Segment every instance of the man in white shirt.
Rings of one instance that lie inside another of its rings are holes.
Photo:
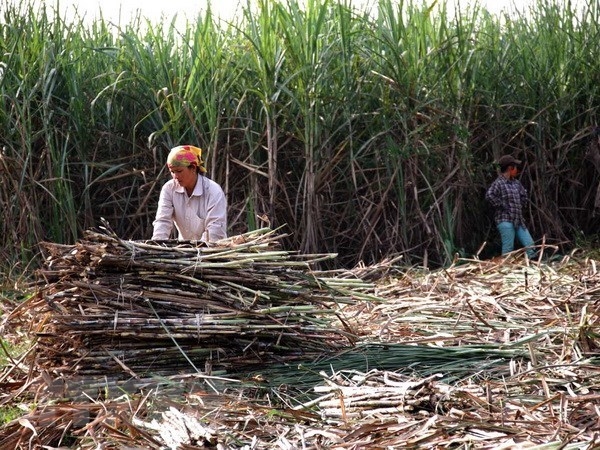
[[[198,240],[206,242],[213,242],[227,237],[227,203],[225,195],[221,187],[215,182],[205,176],[206,171],[201,156],[202,152],[200,148],[189,145],[174,147],[170,152],[167,159],[167,166],[172,175],[173,179],[165,183],[161,190],[155,221],[153,223],[153,233],[152,240],[170,240],[173,226],[178,230],[178,240]]]

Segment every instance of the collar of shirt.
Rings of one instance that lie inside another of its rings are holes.
[[[190,197],[203,195],[204,191],[204,185],[202,181],[203,177],[203,176],[199,174],[198,177],[196,184],[192,193]],[[186,193],[184,187],[179,184],[175,179],[174,181],[175,187],[174,191],[181,194],[185,194]]]

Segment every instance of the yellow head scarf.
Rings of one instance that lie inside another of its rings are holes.
[[[172,148],[167,158],[167,163],[168,167],[188,167],[191,165],[195,165],[201,173],[206,173],[206,169],[203,164],[202,155],[202,150],[197,147],[189,145],[183,145]]]

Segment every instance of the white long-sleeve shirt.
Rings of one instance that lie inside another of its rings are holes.
[[[227,202],[222,188],[215,182],[199,174],[192,196],[188,196],[184,189],[177,181],[173,179],[165,183],[161,189],[155,221],[153,223],[153,240],[161,240],[170,239],[173,225],[178,229],[178,240],[201,240],[207,242],[213,242],[227,237]]]

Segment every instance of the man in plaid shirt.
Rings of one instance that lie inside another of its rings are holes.
[[[500,173],[498,177],[491,185],[486,193],[486,198],[495,210],[495,222],[502,241],[502,255],[511,252],[514,248],[515,236],[521,244],[526,249],[527,255],[531,258],[535,257],[536,251],[532,248],[534,242],[524,222],[522,209],[528,199],[527,191],[516,178],[521,162],[510,155],[506,155],[499,158]]]

